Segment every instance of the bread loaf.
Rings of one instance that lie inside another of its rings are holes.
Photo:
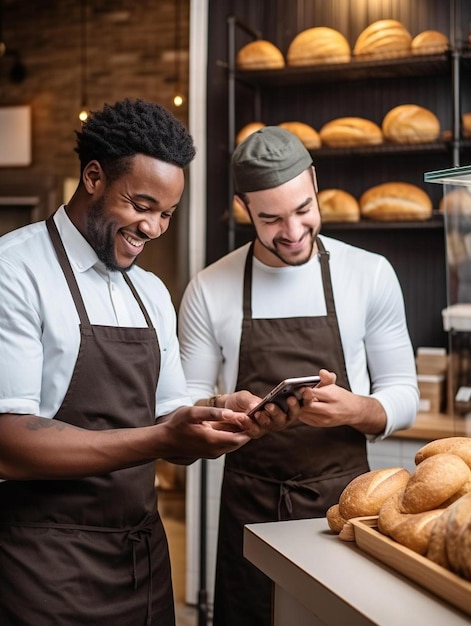
[[[296,135],[308,150],[312,150],[320,148],[321,144],[321,140],[318,132],[308,124],[296,121],[281,122],[278,126],[289,131]]]
[[[251,122],[240,129],[236,136],[235,142],[237,146],[240,143],[250,135],[254,132],[266,126],[261,122]]]
[[[340,189],[324,189],[318,193],[318,200],[321,217],[323,222],[327,223],[332,222],[357,222],[360,218],[360,210],[358,202],[354,196],[347,192]]]
[[[417,186],[403,182],[390,182],[373,186],[362,194],[359,201],[361,216],[367,219],[371,219],[379,221],[397,221],[420,220],[430,219],[432,212],[432,203],[430,198],[427,193]]]
[[[412,37],[403,24],[397,20],[389,19],[384,19],[373,22],[362,31],[356,41],[353,51],[354,56],[359,57],[375,57],[384,58],[406,56],[410,54]]]
[[[409,515],[393,528],[390,535],[393,539],[402,545],[407,547],[417,553],[424,555],[427,551],[430,542],[433,529],[436,522],[443,513],[444,509],[438,509],[410,515]]]
[[[364,118],[358,117],[344,117],[340,118],[336,118],[326,123],[319,131],[320,137],[323,145],[330,147],[346,147],[368,145],[375,145],[383,143],[383,136],[380,127],[374,122]]]
[[[287,66],[306,66],[327,63],[345,63],[350,61],[351,55],[350,45],[344,36],[338,31],[334,29],[326,27],[314,27],[301,32],[294,38],[289,46],[286,57]]]
[[[418,465],[428,458],[435,455],[445,453],[457,455],[471,468],[471,439],[467,437],[460,437],[451,437],[435,440],[428,443],[421,447],[417,452],[414,459],[416,465]]]
[[[260,39],[251,42],[242,47],[238,52],[236,56],[236,67],[241,70],[281,69],[285,67],[285,61],[282,52],[273,44],[267,40]]]
[[[427,55],[440,54],[449,49],[449,38],[443,33],[436,30],[426,30],[421,32],[412,39],[411,46],[411,51],[413,55]]]
[[[329,526],[331,530],[337,534],[341,532],[344,526],[348,520],[342,517],[339,510],[339,503],[333,505],[327,510],[326,514],[326,518]]]
[[[462,546],[461,544],[462,538],[461,534],[464,527],[471,518],[471,493],[469,493],[450,506],[446,528],[446,550],[449,563],[452,570],[460,575],[464,575],[464,561],[462,564],[461,557]]]
[[[448,518],[450,514],[451,507],[447,507],[443,512],[435,521],[431,530],[429,544],[425,556],[436,564],[448,569],[450,568],[446,547],[446,530]]]
[[[433,112],[423,107],[413,104],[404,104],[395,107],[388,112],[385,116],[382,123],[382,131],[385,139],[395,143],[406,144],[424,143],[435,141],[440,137],[440,122]]]
[[[471,470],[461,458],[453,454],[444,453],[431,456],[420,463],[412,474],[405,488],[400,504],[400,513],[419,513],[445,507],[462,495],[461,491],[463,487],[470,484],[471,478]]]
[[[377,515],[382,505],[387,498],[396,491],[402,488],[408,481],[410,475],[408,471],[400,467],[392,467],[390,468],[373,470],[358,476],[349,483],[343,491],[339,499],[339,513],[345,519],[361,516]]]

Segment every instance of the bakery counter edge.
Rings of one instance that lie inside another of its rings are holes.
[[[274,626],[346,626],[367,626],[373,624],[383,626],[413,625],[418,626],[457,626],[471,623],[465,615],[423,588],[358,549],[355,543],[340,541],[337,535],[331,534],[325,518],[246,525],[244,532],[244,555],[274,582]]]
[[[390,438],[430,440],[458,436],[471,436],[471,419],[467,416],[463,416],[451,415],[443,413],[424,413],[419,413],[414,424],[410,429],[396,431]]]

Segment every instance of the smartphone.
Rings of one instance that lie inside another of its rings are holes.
[[[269,403],[273,403],[277,405],[286,413],[288,412],[288,406],[286,401],[289,396],[295,396],[302,403],[302,398],[298,390],[304,387],[315,387],[320,381],[320,376],[305,376],[307,377],[290,378],[286,379],[281,382],[269,392],[257,406],[248,413],[248,416],[253,416],[255,412],[262,410],[265,405]]]

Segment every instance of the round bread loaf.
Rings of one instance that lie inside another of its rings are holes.
[[[437,454],[447,453],[456,455],[463,459],[467,465],[471,468],[471,439],[467,437],[459,437],[457,436],[434,440],[421,447],[417,452],[415,456],[415,464],[418,465],[426,459]]]
[[[360,218],[360,210],[358,202],[354,196],[344,190],[333,188],[321,190],[318,194],[318,200],[321,217],[323,222],[357,222]]]
[[[349,63],[351,56],[351,51],[349,43],[343,35],[338,31],[334,29],[326,27],[314,27],[305,30],[296,35],[289,46],[286,57],[286,62],[288,66],[305,66],[328,63]]]
[[[317,149],[321,147],[321,140],[318,132],[308,124],[296,121],[281,122],[278,126],[289,131],[298,137],[305,147],[309,150]]]
[[[235,141],[236,145],[237,145],[247,138],[250,135],[261,128],[265,127],[265,124],[261,122],[251,122],[240,129],[236,136],[236,140]]]
[[[251,42],[242,47],[238,52],[236,56],[236,67],[241,70],[281,69],[285,67],[285,61],[282,52],[273,44],[267,40],[260,39]]]
[[[388,112],[385,116],[382,123],[382,131],[385,139],[395,143],[404,144],[424,143],[435,141],[440,137],[440,122],[433,112],[423,107],[413,104],[404,104],[395,107]]]
[[[383,137],[381,129],[377,124],[370,120],[359,117],[343,117],[336,118],[328,122],[320,129],[319,134],[323,145],[330,147],[346,147],[368,145],[377,145],[383,143]]]
[[[345,488],[339,498],[339,514],[345,519],[361,516],[377,515],[382,505],[387,498],[395,492],[401,489],[408,481],[410,475],[408,471],[400,467],[393,467],[375,470],[362,474],[353,479]]]
[[[461,458],[453,454],[440,453],[423,460],[416,468],[412,474],[405,488],[400,504],[400,513],[419,513],[445,507],[462,495],[461,491],[463,487],[471,481],[471,470]]]
[[[427,193],[420,188],[409,183],[401,182],[390,182],[377,185],[365,191],[359,199],[361,216],[367,219],[371,219],[379,221],[396,221],[425,220],[430,218],[432,214],[432,203],[430,198]]]
[[[411,51],[413,55],[425,55],[440,54],[446,51],[449,47],[449,38],[443,33],[436,30],[426,30],[421,32],[412,39],[411,46]]]
[[[410,50],[412,37],[403,24],[397,20],[389,19],[384,19],[373,22],[362,31],[357,39],[352,53],[357,57],[385,57],[383,58],[406,56],[410,54]]]

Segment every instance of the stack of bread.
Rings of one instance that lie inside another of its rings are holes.
[[[466,579],[471,581],[471,439],[464,437],[451,437],[430,442],[418,451],[415,458],[416,469],[410,474],[402,468],[392,468],[377,470],[358,476],[343,490],[338,503],[328,510],[326,516],[330,528],[342,538],[349,540],[353,539],[348,530],[348,520],[354,517],[378,515],[378,530],[402,545],[426,557],[435,563]]]
[[[361,217],[377,221],[419,221],[429,219],[432,215],[433,206],[430,198],[426,192],[417,186],[406,182],[386,182],[372,187],[365,191],[359,199]]]

